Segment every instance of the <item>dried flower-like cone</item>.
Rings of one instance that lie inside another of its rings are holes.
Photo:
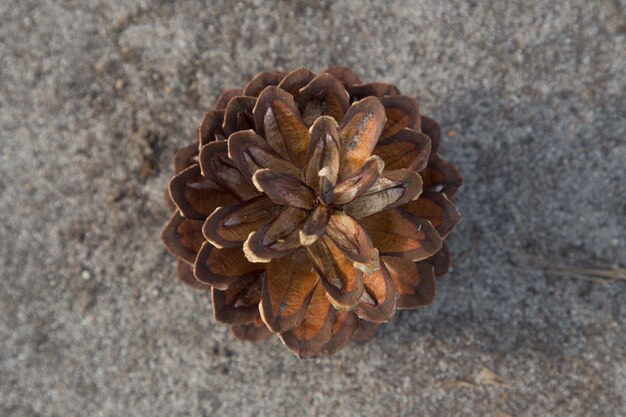
[[[344,348],[353,340],[367,340],[376,334],[381,324],[392,320],[397,309],[410,309],[433,303],[436,292],[436,277],[443,275],[450,266],[450,254],[444,241],[461,220],[453,198],[463,181],[455,167],[437,154],[442,131],[434,120],[420,114],[417,99],[401,95],[397,87],[383,82],[365,83],[348,67],[333,67],[318,75],[303,67],[287,73],[265,72],[258,74],[241,90],[226,90],[218,97],[214,109],[206,113],[197,132],[196,142],[179,149],[174,158],[175,176],[170,180],[166,201],[173,212],[161,236],[167,248],[179,261],[177,269],[180,280],[198,290],[211,290],[215,319],[231,326],[235,338],[260,342],[275,333],[286,346],[301,358],[332,354]]]

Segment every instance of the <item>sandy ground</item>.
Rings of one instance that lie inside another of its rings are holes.
[[[626,256],[626,99],[626,21],[621,0],[419,1],[246,1],[52,1],[1,0],[0,12],[0,416],[617,416],[626,414],[626,285],[613,268],[624,267]],[[238,86],[258,71],[308,66],[318,72],[330,64],[353,65],[366,81],[387,80],[420,99],[423,111],[440,120],[446,137],[442,153],[458,165],[467,180],[457,199],[464,219],[450,243],[456,260],[453,271],[441,282],[434,307],[401,313],[368,344],[355,344],[333,357],[300,362],[275,340],[258,346],[234,340],[227,328],[213,321],[208,297],[175,281],[174,262],[157,237],[168,215],[162,199],[174,149],[189,142],[203,115],[222,88]],[[609,278],[595,277],[583,268],[600,268]]]

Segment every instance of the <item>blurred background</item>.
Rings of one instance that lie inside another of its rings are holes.
[[[520,416],[626,416],[626,273],[626,75],[626,4],[620,0],[427,1],[241,1],[3,0],[0,6],[0,415],[5,416]],[[444,135],[441,155],[457,164],[466,181],[456,199],[464,220],[450,239],[454,269],[439,283],[436,304],[422,310],[402,312],[368,344],[353,344],[333,357],[300,361],[273,339],[258,346],[234,340],[226,326],[214,322],[208,295],[176,282],[174,258],[167,254],[158,236],[168,216],[163,198],[175,149],[192,141],[195,129],[222,89],[241,86],[258,71],[306,66],[318,73],[330,65],[350,65],[365,82],[383,80],[418,98],[423,112],[440,121]]]

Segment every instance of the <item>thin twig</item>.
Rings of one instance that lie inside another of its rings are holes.
[[[542,264],[547,274],[576,279],[582,279],[605,284],[617,280],[626,280],[626,268],[615,267],[607,268],[582,268],[550,261],[541,256],[533,255],[521,252],[521,256],[537,261]],[[513,268],[517,270],[525,270],[518,267]]]

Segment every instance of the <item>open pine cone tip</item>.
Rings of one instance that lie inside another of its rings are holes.
[[[300,358],[338,352],[352,340],[367,340],[400,309],[412,309],[434,302],[437,277],[447,272],[451,258],[444,240],[461,220],[453,199],[463,180],[454,166],[437,155],[442,134],[436,121],[420,114],[417,100],[401,94],[395,86],[381,82],[365,83],[348,67],[333,67],[318,75],[303,67],[288,73],[264,72],[257,75],[241,90],[226,90],[218,97],[215,108],[204,116],[195,142],[178,150],[174,158],[175,176],[171,179],[166,199],[173,212],[161,235],[166,247],[178,260],[178,277],[193,288],[211,291],[215,319],[231,326],[236,338],[259,341],[276,334]]]

